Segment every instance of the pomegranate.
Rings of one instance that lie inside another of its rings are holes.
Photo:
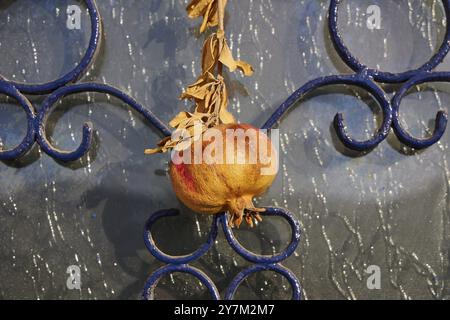
[[[253,198],[265,192],[274,181],[278,168],[277,154],[268,136],[260,130],[247,124],[222,124],[204,131],[199,142],[194,141],[184,150],[174,151],[169,169],[172,184],[177,197],[189,208],[199,213],[208,214],[215,214],[226,211],[231,214],[230,225],[239,227],[244,218],[252,227],[255,219],[262,221],[259,213],[265,210],[254,207]],[[196,154],[201,156],[196,158]]]

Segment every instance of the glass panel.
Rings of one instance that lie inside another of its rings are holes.
[[[449,297],[449,130],[439,143],[424,151],[413,152],[400,144],[393,133],[373,151],[363,156],[349,151],[339,142],[332,124],[334,114],[343,112],[349,133],[357,139],[369,138],[382,119],[379,108],[370,95],[354,87],[332,86],[315,91],[297,104],[281,124],[281,171],[269,192],[257,201],[259,205],[288,208],[299,219],[303,233],[301,243],[294,255],[282,263],[295,273],[301,282],[303,299],[440,299]],[[95,126],[94,147],[82,160],[67,164],[55,161],[36,147],[21,160],[0,162],[0,299],[139,299],[149,275],[162,265],[145,248],[142,235],[145,222],[152,213],[162,209],[179,208],[182,216],[157,222],[154,233],[157,244],[169,254],[186,254],[198,248],[207,236],[213,218],[192,213],[176,199],[167,174],[168,155],[145,156],[143,150],[154,146],[161,138],[142,117],[115,98],[101,94],[84,93],[65,98],[51,116],[48,131],[54,144],[64,150],[72,150],[80,144],[83,123],[90,120]],[[256,71],[253,77],[244,78],[240,73],[229,74],[230,109],[241,122],[261,126],[282,101],[303,84],[317,77],[351,72],[334,51],[327,29],[328,0],[269,0],[245,1],[229,0],[226,25],[230,45],[236,57],[250,62]],[[200,52],[204,39],[197,31],[200,21],[188,20],[185,10],[188,1],[138,0],[97,1],[103,19],[104,39],[96,62],[83,80],[109,83],[127,92],[166,122],[191,105],[178,100],[184,88],[198,77],[200,70]],[[0,69],[3,76],[14,81],[43,82],[65,75],[80,60],[88,45],[90,33],[89,16],[83,1],[59,1],[7,0],[0,4]],[[366,65],[388,71],[397,72],[419,67],[435,53],[445,34],[445,19],[441,1],[343,0],[340,7],[339,28],[348,47]],[[402,122],[414,136],[425,136],[432,131],[435,112],[450,105],[449,84],[420,85],[403,100],[401,111]],[[220,232],[216,245],[204,256],[193,264],[212,277],[223,297],[230,280],[250,264],[234,253]],[[275,218],[267,218],[256,228],[243,227],[235,233],[248,249],[265,254],[281,250],[289,240],[289,226]],[[239,298],[289,298],[291,291],[286,280],[271,271],[250,276],[235,295]],[[0,142],[7,147],[15,146],[25,134],[26,122],[24,113],[12,100],[0,97]],[[156,298],[207,298],[206,289],[192,276],[176,274],[162,278]],[[70,4],[81,7],[80,29],[67,27],[67,8]],[[71,266],[80,266],[82,288],[71,290],[67,283]],[[380,7],[380,28],[369,28],[367,8],[372,5]],[[371,287],[373,270],[370,266],[380,267],[381,290]],[[30,98],[38,109],[44,97],[35,96]],[[391,95],[399,87],[388,85],[384,89]],[[450,70],[448,58],[437,69]]]

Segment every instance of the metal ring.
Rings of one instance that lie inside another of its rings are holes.
[[[100,46],[102,28],[101,23],[101,18],[95,0],[84,0],[89,12],[91,24],[91,35],[88,48],[80,63],[72,70],[58,79],[53,81],[41,84],[29,84],[16,82],[8,80],[11,84],[17,88],[20,92],[28,94],[46,94],[51,92],[58,88],[63,86],[69,83],[77,81],[90,66],[94,60],[97,50]]]
[[[152,236],[151,229],[154,223],[158,220],[162,218],[180,215],[178,209],[172,209],[170,210],[164,210],[154,213],[148,220],[145,226],[144,235],[144,239],[146,247],[155,258],[165,263],[170,264],[185,264],[194,261],[202,256],[213,246],[218,234],[218,219],[215,215],[208,237],[206,241],[199,249],[192,253],[187,255],[181,256],[174,256],[168,255],[161,251],[157,246]]]
[[[434,73],[427,73],[421,74],[413,78],[403,85],[399,91],[397,92],[392,101],[393,115],[393,125],[394,131],[399,140],[406,145],[412,148],[420,150],[431,146],[440,140],[445,132],[448,120],[448,113],[442,110],[437,113],[435,121],[435,127],[433,135],[429,138],[423,139],[418,139],[410,135],[407,131],[403,129],[399,119],[399,112],[401,101],[408,91],[414,86],[429,82],[450,82],[450,72],[436,72]]]
[[[112,95],[127,104],[143,116],[157,129],[165,136],[169,136],[171,133],[170,129],[155,115],[136,101],[130,96],[116,88],[105,84],[93,83],[82,83],[59,88],[45,99],[39,111],[37,121],[37,139],[39,144],[45,153],[54,158],[61,161],[73,161],[81,158],[87,153],[91,145],[92,135],[92,124],[86,122],[83,126],[82,142],[76,150],[70,152],[66,151],[62,151],[53,147],[47,139],[45,129],[47,119],[50,113],[55,107],[57,102],[62,98],[68,95],[85,92],[97,92]]]
[[[256,264],[246,269],[238,274],[232,281],[225,295],[225,300],[232,300],[238,288],[243,281],[249,276],[254,273],[264,271],[273,271],[284,276],[289,282],[292,288],[292,300],[301,300],[301,287],[299,281],[293,272],[281,265],[277,264]]]
[[[287,248],[280,253],[275,255],[261,255],[253,253],[243,247],[235,237],[232,230],[228,225],[227,214],[221,214],[220,217],[224,233],[229,244],[235,251],[245,259],[251,262],[261,264],[261,263],[268,264],[266,263],[274,264],[286,259],[294,253],[299,243],[301,235],[300,225],[297,219],[288,211],[284,209],[267,207],[265,212],[261,213],[265,216],[278,216],[287,220],[292,230],[291,241]]]
[[[307,83],[296,91],[284,102],[276,110],[262,127],[264,129],[269,129],[273,127],[289,109],[293,105],[299,100],[303,98],[306,94],[318,88],[329,85],[344,84],[357,86],[368,91],[378,103],[382,109],[383,113],[383,123],[372,138],[366,141],[358,141],[352,138],[348,135],[344,121],[344,116],[340,113],[336,114],[334,121],[336,131],[339,138],[347,148],[358,151],[370,151],[381,143],[388,136],[392,122],[392,110],[388,99],[382,89],[372,81],[369,75],[364,72],[354,75],[334,75],[315,79]]]
[[[329,10],[329,15],[328,19],[330,35],[335,48],[342,59],[350,68],[356,72],[360,72],[364,70],[378,82],[389,83],[399,83],[407,81],[419,72],[423,72],[430,71],[442,62],[450,49],[450,0],[442,0],[447,20],[446,31],[445,37],[443,42],[437,53],[427,62],[416,70],[410,70],[400,73],[395,73],[383,72],[376,69],[370,69],[356,58],[344,44],[340,33],[338,29],[338,8],[341,0],[331,0]]]
[[[14,148],[9,150],[3,150],[0,146],[0,160],[12,160],[20,157],[31,149],[35,141],[35,113],[33,105],[29,101],[25,96],[20,93],[17,89],[7,82],[0,78],[0,94],[4,94],[10,97],[15,99],[24,110],[26,114],[27,118],[27,131],[26,135],[20,144]]]
[[[219,300],[220,296],[218,291],[212,280],[202,271],[194,267],[187,265],[168,265],[161,268],[156,271],[150,276],[146,282],[144,289],[143,298],[147,300],[155,300],[154,291],[157,286],[159,281],[163,276],[177,272],[186,273],[190,274],[194,276],[201,281],[202,284],[206,286],[214,300]]]

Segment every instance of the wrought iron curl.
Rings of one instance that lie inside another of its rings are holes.
[[[447,24],[446,27],[446,33],[442,43],[437,53],[432,56],[427,62],[420,67],[414,70],[410,70],[399,73],[384,72],[377,69],[373,69],[369,68],[358,60],[358,58],[353,55],[344,43],[338,28],[338,17],[340,0],[330,0],[330,3],[328,17],[328,25],[331,38],[335,48],[341,58],[351,69],[357,73],[366,70],[365,72],[377,82],[386,83],[401,83],[407,81],[418,74],[418,73],[429,72],[438,66],[444,60],[450,49],[450,22],[450,0],[442,0],[446,17]]]
[[[30,84],[11,81],[0,75],[0,93],[14,97],[25,110],[27,114],[28,127],[26,136],[22,142],[16,147],[10,150],[0,150],[0,160],[15,160],[20,158],[26,154],[33,146],[36,141],[38,128],[41,126],[36,116],[35,108],[31,103],[23,94],[47,94],[71,82],[77,81],[89,68],[94,61],[100,45],[102,32],[101,17],[95,0],[84,0],[90,16],[91,26],[91,35],[86,53],[76,67],[60,78],[46,83],[38,84]]]
[[[258,272],[267,271],[272,271],[277,273],[285,277],[289,282],[292,289],[292,295],[291,300],[301,300],[301,287],[299,282],[296,276],[287,268],[279,264],[255,264],[246,269],[238,274],[232,281],[230,286],[225,294],[225,300],[233,300],[235,294],[241,283],[245,280],[251,275]]]
[[[25,136],[19,145],[13,148],[8,150],[3,150],[0,146],[0,160],[13,160],[19,158],[25,154],[26,152],[30,150],[34,143],[36,134],[35,131],[35,118],[36,120],[35,110],[33,106],[30,102],[24,95],[20,93],[18,89],[8,82],[0,77],[0,93],[12,98],[22,107],[26,114],[27,120],[27,132]]]
[[[160,280],[163,276],[178,272],[190,274],[198,279],[202,284],[206,286],[213,300],[220,300],[220,295],[214,283],[204,272],[197,268],[186,264],[170,264],[160,268],[151,275],[146,282],[144,288],[143,298],[146,300],[155,300],[155,290]]]
[[[196,260],[202,256],[213,246],[218,234],[218,225],[219,217],[217,216],[214,217],[210,232],[206,241],[200,248],[191,254],[177,257],[168,255],[161,251],[157,246],[153,238],[151,231],[154,223],[160,219],[179,215],[179,211],[175,209],[169,210],[164,210],[154,213],[148,220],[145,226],[144,237],[144,241],[147,248],[154,257],[159,260],[165,263],[170,264],[186,264]]]
[[[398,139],[404,144],[410,147],[418,150],[430,147],[439,141],[444,134],[447,126],[448,118],[447,112],[443,110],[438,111],[435,120],[435,126],[434,131],[431,137],[422,139],[414,137],[405,130],[402,126],[399,119],[400,105],[403,98],[412,87],[418,85],[430,82],[450,82],[450,72],[433,72],[431,73],[422,73],[412,78],[404,84],[392,99],[393,119],[393,129]]]
[[[24,94],[47,94],[69,83],[78,81],[89,68],[94,61],[98,52],[100,46],[102,31],[101,17],[95,0],[84,0],[90,16],[91,28],[91,34],[87,50],[81,60],[76,67],[58,79],[46,83],[38,84],[32,84],[16,82],[9,80],[7,81]]]
[[[367,151],[374,148],[386,138],[390,131],[392,119],[392,113],[389,101],[382,89],[372,81],[365,71],[354,75],[334,75],[315,79],[307,83],[296,91],[284,102],[277,109],[261,128],[268,129],[273,127],[291,107],[308,93],[321,87],[340,84],[352,85],[357,86],[371,93],[381,107],[383,114],[383,121],[381,126],[372,138],[366,141],[358,141],[352,138],[347,132],[344,121],[344,116],[340,113],[336,114],[334,121],[334,125],[338,136],[345,146],[351,149],[359,151]]]
[[[73,151],[62,151],[53,147],[47,139],[45,127],[49,115],[56,106],[56,103],[65,96],[78,93],[95,92],[108,94],[117,98],[128,105],[143,116],[148,122],[166,136],[171,134],[170,129],[152,112],[140,104],[129,95],[116,88],[106,84],[94,83],[80,83],[60,88],[48,96],[42,104],[37,117],[37,140],[43,151],[53,158],[62,161],[74,161],[84,156],[90,150],[93,129],[91,124],[87,121],[83,126],[82,137],[82,141],[79,147]]]
[[[85,0],[91,22],[91,36],[86,53],[76,67],[65,75],[56,80],[41,84],[28,84],[11,81],[0,75],[0,93],[11,97],[18,101],[27,114],[28,127],[26,136],[20,144],[11,150],[0,150],[0,160],[15,160],[26,154],[33,146],[36,141],[45,153],[56,160],[64,162],[78,160],[88,152],[91,146],[93,126],[89,123],[85,123],[83,127],[81,144],[75,151],[63,151],[53,147],[46,137],[46,123],[49,115],[59,100],[68,95],[87,92],[97,92],[109,94],[121,100],[139,113],[164,136],[170,135],[172,131],[158,117],[130,96],[116,88],[105,84],[91,83],[86,83],[71,85],[67,84],[76,81],[87,71],[94,61],[99,50],[102,34],[101,17],[95,0]],[[37,113],[34,107],[24,94],[48,94]]]
[[[298,279],[293,272],[279,263],[291,256],[297,248],[300,241],[300,224],[293,214],[284,209],[278,208],[267,207],[265,212],[260,213],[265,216],[275,216],[283,218],[289,223],[292,232],[290,244],[281,253],[273,255],[261,255],[254,253],[243,247],[235,237],[232,228],[229,227],[227,213],[222,213],[218,215],[214,216],[211,229],[207,239],[203,245],[193,253],[181,256],[171,256],[161,251],[157,246],[152,236],[151,231],[153,225],[160,219],[178,215],[179,211],[175,209],[158,211],[149,218],[145,226],[144,233],[144,241],[148,249],[153,256],[160,261],[166,263],[167,265],[159,269],[149,277],[145,285],[143,295],[144,299],[155,299],[154,291],[158,283],[162,276],[178,272],[188,273],[198,278],[208,289],[213,299],[220,299],[220,296],[212,280],[204,273],[200,270],[189,265],[189,263],[198,259],[204,255],[215,243],[218,233],[218,224],[220,223],[226,239],[228,243],[234,251],[245,259],[254,264],[249,267],[238,274],[232,281],[225,294],[225,299],[232,300],[236,291],[242,282],[249,276],[254,273],[264,271],[272,271],[282,275],[287,279],[292,288],[292,299],[297,300],[301,299],[301,287]]]
[[[358,141],[350,137],[346,132],[342,114],[337,114],[334,119],[334,125],[338,136],[345,146],[355,151],[370,151],[386,139],[391,126],[400,141],[410,147],[417,149],[430,147],[441,139],[446,129],[448,116],[446,111],[439,111],[436,118],[436,127],[432,137],[425,139],[417,139],[410,135],[402,126],[399,119],[399,108],[402,99],[406,93],[413,85],[435,81],[449,82],[447,73],[433,73],[432,70],[442,63],[450,50],[450,0],[442,0],[446,19],[446,33],[440,48],[430,59],[419,68],[399,73],[384,72],[377,69],[371,69],[359,61],[350,51],[344,43],[338,28],[338,16],[340,0],[330,0],[328,15],[328,23],[329,33],[334,46],[340,57],[356,74],[352,75],[334,75],[313,80],[304,85],[295,92],[284,102],[276,110],[262,127],[269,128],[275,125],[287,111],[307,93],[315,89],[332,84],[343,84],[354,85],[364,88],[373,95],[383,110],[383,124],[377,131],[374,137],[366,141]],[[389,101],[381,88],[374,82],[385,83],[406,83],[394,97]],[[348,79],[353,77],[360,80],[354,83],[345,83]]]
[[[291,239],[288,247],[278,254],[272,255],[261,255],[252,253],[242,246],[234,236],[233,229],[229,227],[227,215],[226,214],[222,214],[220,219],[226,239],[232,248],[240,255],[248,261],[260,264],[272,264],[280,262],[291,256],[298,246],[301,234],[300,229],[300,225],[297,219],[289,211],[280,208],[266,207],[266,211],[262,213],[265,216],[275,216],[283,218],[289,223],[291,230]]]

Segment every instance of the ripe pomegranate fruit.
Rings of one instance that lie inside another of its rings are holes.
[[[253,206],[253,198],[265,192],[272,185],[278,170],[278,164],[277,153],[274,148],[271,141],[264,132],[247,124],[221,124],[204,132],[200,139],[191,143],[188,148],[173,153],[169,171],[174,190],[178,198],[189,208],[199,213],[210,214],[215,214],[228,211],[231,217],[229,225],[239,227],[244,218],[252,226],[255,219],[262,221],[259,212],[265,211]],[[195,159],[195,154],[201,156]]]

